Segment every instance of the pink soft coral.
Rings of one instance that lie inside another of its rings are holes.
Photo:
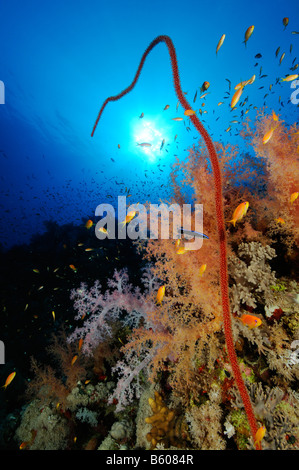
[[[126,325],[137,326],[141,318],[146,316],[146,309],[150,307],[149,303],[145,301],[145,297],[138,288],[134,288],[129,282],[127,270],[115,271],[112,279],[108,280],[108,289],[103,294],[101,284],[97,280],[91,289],[88,289],[86,284],[82,283],[79,289],[72,290],[70,299],[74,300],[74,307],[77,312],[75,319],[80,321],[86,317],[83,327],[77,327],[68,339],[69,344],[83,338],[82,354],[91,356],[95,348],[108,337],[113,335],[111,327],[113,322],[120,320]]]

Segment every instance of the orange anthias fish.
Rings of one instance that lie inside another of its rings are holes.
[[[89,229],[93,226],[93,221],[89,219],[86,223],[85,226],[88,230]]]
[[[5,383],[3,387],[2,388],[6,389],[10,384],[14,378],[16,374],[16,372],[12,372],[7,378]]]
[[[186,111],[185,109],[184,115],[189,116],[190,116],[195,114],[195,111],[191,109],[187,109]]]
[[[267,132],[266,133],[263,138],[263,144],[265,144],[272,138],[274,130],[276,129],[276,126],[274,127],[271,126],[270,130]]]
[[[108,232],[106,228],[104,227],[100,227],[98,230],[103,233],[106,234],[108,234]]]
[[[244,39],[245,47],[246,47],[247,42],[250,37],[252,34],[254,30],[254,25],[251,26],[246,30],[245,35],[245,41]]]
[[[123,226],[130,222],[135,216],[136,215],[136,211],[132,211],[128,212],[128,213],[124,221],[122,222]]]
[[[35,430],[31,430],[31,436],[30,440],[22,442],[19,447],[20,450],[23,450],[27,447],[32,445],[36,437],[37,433],[37,431]]]
[[[164,297],[165,291],[165,286],[161,286],[158,290],[156,300],[158,304],[161,304]]]
[[[292,205],[294,201],[298,198],[299,194],[299,192],[295,192],[291,194],[290,198],[290,202]]]
[[[240,86],[234,94],[232,98],[231,104],[231,108],[234,108],[238,102],[243,92],[244,86]]]
[[[246,214],[249,206],[249,202],[247,201],[245,202],[243,202],[240,204],[238,206],[235,210],[233,214],[233,218],[229,222],[233,223],[234,227],[235,227],[236,222],[241,221],[242,219]]]
[[[76,267],[72,264],[70,264],[69,266],[74,272],[78,272],[77,271]]]
[[[207,81],[205,81],[202,85],[200,89],[201,93],[205,92],[209,87],[210,85],[211,84]]]
[[[78,355],[76,355],[72,358],[71,365],[72,367],[77,360],[78,358]]]
[[[299,74],[294,74],[290,75],[286,76],[288,77],[282,78],[281,77],[281,81],[285,81],[287,82],[292,81],[298,78],[299,76]]]
[[[264,437],[266,432],[266,428],[265,426],[261,426],[256,433],[255,437],[255,441],[254,443],[259,449],[261,445],[261,441]]]
[[[203,264],[199,269],[199,275],[200,277],[203,276],[204,273],[207,267],[207,264]]]
[[[223,43],[225,38],[225,34],[223,34],[220,39],[217,45],[216,52],[216,56]]]
[[[250,329],[255,328],[261,325],[262,322],[260,318],[253,315],[247,314],[243,314],[239,320],[245,325],[249,326]]]

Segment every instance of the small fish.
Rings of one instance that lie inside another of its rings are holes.
[[[172,120],[177,121],[181,121],[184,119],[180,117],[175,117],[177,118],[172,118]]]
[[[233,214],[233,218],[229,222],[233,223],[234,227],[235,227],[236,222],[241,221],[242,219],[246,214],[249,206],[249,202],[247,200],[246,202],[242,202],[242,203],[238,205]]]
[[[78,355],[76,355],[72,358],[71,365],[72,367],[78,358]]]
[[[275,222],[282,225],[285,224],[284,218],[283,220],[281,217],[277,217],[279,218],[274,219]]]
[[[257,431],[255,435],[255,439],[254,443],[259,449],[261,446],[261,442],[264,437],[266,432],[266,428],[265,426],[261,426]]]
[[[121,148],[119,143],[118,145],[118,149],[120,149]]]
[[[203,266],[202,264],[199,270],[199,275],[201,278],[206,270],[207,266],[207,264],[203,264]]]
[[[143,142],[141,143],[137,143],[137,146],[144,147],[151,147],[152,145],[151,143]]]
[[[274,121],[278,121],[279,119],[275,112],[274,111],[273,109],[272,111],[272,116]]]
[[[85,248],[86,253],[87,252],[94,251],[94,248]]]
[[[299,194],[299,192],[293,192],[290,197],[290,202],[292,205],[297,198],[298,198]]]
[[[160,147],[160,152],[163,148],[165,143],[165,139],[163,139]]]
[[[244,88],[245,85],[246,87],[246,85],[254,83],[256,77],[254,74],[249,80],[240,82],[240,83],[235,86],[235,90],[238,90],[240,88]]]
[[[247,314],[243,314],[239,319],[243,324],[249,326],[250,329],[255,328],[261,325],[262,323],[261,319],[260,318],[253,315]]]
[[[35,430],[31,430],[31,436],[30,440],[22,442],[19,447],[20,450],[24,450],[27,447],[33,444],[34,441],[37,434],[37,431]]]
[[[10,384],[16,375],[16,372],[12,372],[7,378],[5,383],[3,387],[2,388],[6,389]]]
[[[216,50],[216,57],[217,55],[217,54],[219,50],[223,44],[225,37],[226,37],[225,34],[223,34],[220,39],[217,45]]]
[[[72,264],[70,264],[69,266],[74,272],[78,272],[77,271],[76,267]]]
[[[195,103],[197,96],[197,89],[196,91],[193,99],[193,103]]]
[[[263,55],[259,53],[255,55],[255,57],[256,59],[260,59],[262,56]]]
[[[234,94],[232,98],[231,104],[231,108],[234,108],[238,102],[242,94],[244,87],[240,87]]]
[[[227,81],[229,85],[229,92],[231,89],[231,81],[229,79],[225,78],[226,82]]]
[[[276,56],[277,58],[280,50],[280,45],[276,50],[275,54]]]
[[[274,131],[276,127],[271,127],[269,131],[267,132],[266,133],[263,138],[263,144],[264,144],[268,143],[271,138],[272,138],[273,134]]]
[[[55,311],[54,310],[50,313],[52,313],[52,316],[55,323]]]
[[[285,53],[282,53],[282,54],[279,61],[279,66],[281,64],[284,57],[285,57]]]
[[[211,84],[207,81],[205,81],[202,85],[200,89],[201,93],[205,92],[209,87],[210,85]]]
[[[136,211],[130,211],[126,216],[123,222],[122,221],[123,226],[130,222],[135,216],[136,215]]]
[[[292,31],[291,34],[299,34],[299,32],[297,31]]]
[[[139,119],[142,119],[144,116],[144,114],[143,111],[139,117]]]
[[[285,28],[284,29],[286,28],[289,22],[289,18],[287,17],[286,17],[282,19],[283,23],[283,24]]]
[[[180,255],[183,254],[184,254],[188,251],[183,247],[179,247],[177,251],[176,250],[176,254]]]
[[[156,300],[158,304],[161,304],[165,294],[165,286],[160,286],[162,287],[159,287],[157,295]]]
[[[188,109],[184,111],[184,115],[189,116],[194,115],[195,113],[195,111],[191,109]]]
[[[164,108],[163,110],[165,110],[169,109],[170,105],[167,104]]]
[[[206,235],[200,232],[189,230],[182,227],[179,230],[180,233],[188,236],[193,238],[194,237],[208,239],[210,238]]]
[[[86,222],[85,226],[88,230],[89,229],[93,226],[93,221],[90,219]]]
[[[78,345],[78,351],[80,352],[81,349],[83,344],[83,338],[80,338]]]
[[[298,78],[299,76],[299,74],[292,74],[294,75],[289,75],[286,77],[281,79],[281,81],[285,81],[287,82],[292,81]]]
[[[105,234],[108,234],[108,232],[106,228],[105,227],[101,227],[97,230]]]
[[[39,269],[35,268],[34,267],[33,272],[38,273],[40,273]]]
[[[253,25],[249,27],[248,28],[245,33],[245,41],[244,39],[245,46],[246,48],[247,42],[251,36],[254,30],[254,25]]]

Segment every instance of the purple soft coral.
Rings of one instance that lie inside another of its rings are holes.
[[[112,335],[111,326],[113,321],[120,320],[124,323],[133,327],[138,325],[141,317],[146,317],[146,308],[150,308],[143,295],[138,288],[134,288],[129,282],[127,270],[115,271],[113,278],[108,281],[108,285],[109,289],[103,294],[101,284],[97,280],[91,289],[88,289],[86,284],[81,284],[80,288],[71,292],[71,299],[74,300],[74,307],[77,312],[75,319],[79,320],[84,318],[88,315],[82,327],[77,327],[69,337],[68,342],[73,342],[83,338],[83,343],[82,350],[83,354],[91,356],[95,348],[106,338]]]

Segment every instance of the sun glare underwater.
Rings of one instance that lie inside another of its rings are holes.
[[[92,9],[55,2],[41,5],[34,0],[31,15],[22,3],[12,2],[2,7],[5,20],[2,33],[7,45],[0,57],[1,198],[0,283],[0,450],[104,450],[113,452],[114,463],[125,463],[123,451],[186,450],[192,457],[199,450],[299,450],[299,286],[298,282],[299,202],[299,6],[293,2],[286,8],[274,1],[272,7],[252,2],[252,10],[236,21],[237,2],[218,2],[206,7],[204,20],[199,2],[187,2],[183,12],[177,2],[152,2],[125,8],[121,1],[103,7],[100,2],[88,1]],[[184,453],[168,454],[172,464],[186,463]]]

